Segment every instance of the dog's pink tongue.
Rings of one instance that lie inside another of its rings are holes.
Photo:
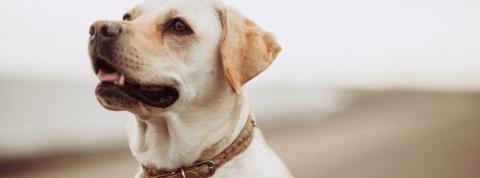
[[[98,74],[97,72],[97,76],[101,82],[114,82],[119,80],[121,76],[120,73],[116,72],[110,73],[108,73],[102,70],[99,70]]]

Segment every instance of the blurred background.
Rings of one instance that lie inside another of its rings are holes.
[[[268,30],[274,32],[284,50],[269,70],[247,86],[253,108],[268,141],[283,159],[296,177],[363,178],[453,178],[480,177],[480,0],[388,0],[284,1],[224,0]],[[104,110],[97,102],[93,94],[97,81],[90,67],[87,51],[88,28],[93,22],[100,19],[121,19],[124,12],[142,1],[138,0],[79,0],[1,0],[0,5],[0,121],[0,178],[79,178],[132,177],[138,167],[128,152],[125,131],[125,122],[133,117],[128,113],[115,113]]]

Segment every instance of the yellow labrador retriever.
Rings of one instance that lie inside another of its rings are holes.
[[[127,12],[121,21],[99,21],[93,24],[90,30],[89,52],[94,70],[100,81],[95,93],[99,101],[105,108],[115,111],[128,111],[136,115],[128,129],[129,144],[133,155],[141,165],[140,171],[135,177],[142,178],[203,178],[207,177],[222,178],[285,178],[292,177],[283,163],[264,141],[261,131],[256,128],[246,99],[242,93],[242,86],[267,68],[272,62],[281,49],[273,36],[236,11],[215,0],[146,0],[145,2]]]

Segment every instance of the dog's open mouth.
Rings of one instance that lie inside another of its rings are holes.
[[[144,85],[134,81],[130,79],[120,72],[114,67],[102,59],[96,58],[94,61],[94,69],[101,83],[98,85],[97,90],[116,90],[107,95],[110,97],[115,97],[114,95],[120,91],[137,100],[145,104],[155,107],[166,108],[174,104],[179,97],[179,93],[177,89],[173,87],[169,86],[159,85]]]

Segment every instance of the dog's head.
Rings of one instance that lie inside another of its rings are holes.
[[[89,51],[94,70],[101,82],[97,87],[96,94],[101,104],[109,110],[125,110],[139,114],[144,114],[154,112],[162,112],[178,105],[187,105],[193,102],[211,97],[219,90],[226,88],[233,94],[239,93],[243,85],[263,71],[269,66],[281,49],[272,35],[264,31],[253,22],[234,10],[227,8],[217,1],[211,0],[149,0],[127,12],[123,17],[123,21],[99,21],[93,24],[90,31]]]

